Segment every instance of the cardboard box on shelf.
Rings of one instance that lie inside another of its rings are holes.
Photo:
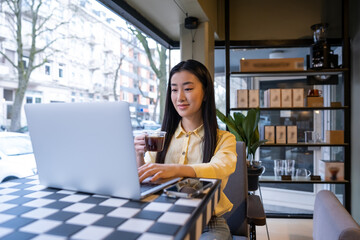
[[[344,131],[342,130],[327,130],[326,133],[326,142],[330,144],[343,144],[344,142]]]
[[[341,102],[331,102],[330,105],[332,107],[342,107],[342,106]]]
[[[319,174],[323,180],[329,181],[332,180],[334,181],[339,180],[344,180],[344,163],[340,161],[321,160],[319,166]]]
[[[286,126],[276,126],[276,143],[279,144],[286,144]]]
[[[322,107],[324,106],[323,101],[324,103],[323,97],[307,97],[307,107]]]
[[[251,89],[251,91],[250,89],[248,93],[249,95],[249,104],[248,102],[249,108],[258,108],[259,106],[259,90],[257,89]]]
[[[268,89],[264,91],[264,103],[265,107],[275,107],[273,108],[279,107],[277,108],[281,107],[281,89]]]
[[[293,107],[304,107],[304,88],[296,88],[292,89],[293,102],[292,100]]]
[[[268,126],[264,126],[264,139],[269,140],[264,144],[274,144],[275,142],[275,128],[274,126],[266,125]]]
[[[243,72],[262,72],[283,71],[299,71],[304,70],[304,58],[282,58],[278,59],[241,59],[240,62],[240,71]]]
[[[297,126],[287,126],[287,143],[296,144],[298,142],[297,139]]]
[[[248,108],[248,90],[246,89],[239,89],[241,90],[237,90],[237,107],[240,108]]]
[[[291,108],[292,106],[292,89],[281,89],[281,107],[287,108],[287,107]]]

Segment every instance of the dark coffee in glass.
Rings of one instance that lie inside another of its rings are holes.
[[[155,131],[153,132],[147,132],[145,136],[145,142],[146,150],[148,151],[159,152],[163,150],[165,139],[166,132],[160,131]]]

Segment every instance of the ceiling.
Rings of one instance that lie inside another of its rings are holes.
[[[184,20],[186,16],[185,13],[189,16],[193,16],[198,18],[200,22],[206,21],[208,20],[197,0],[142,0],[126,0],[127,3],[135,9],[155,26],[157,27],[174,41],[180,41],[180,24],[184,23]]]
[[[162,44],[169,48],[178,46],[180,39],[180,24],[184,23],[186,15],[196,17],[201,21],[199,22],[208,21],[208,19],[197,0],[112,0],[99,0],[104,4],[112,9],[117,13],[140,29],[144,32],[152,37]]]
[[[163,45],[168,48],[175,48],[179,47],[180,35],[180,25],[184,23],[186,15],[197,17],[201,23],[209,20],[203,10],[199,2],[204,2],[200,0],[98,0],[115,12]],[[231,51],[231,61],[230,63],[231,71],[239,71],[239,62],[241,58],[249,59],[252,58],[269,58],[269,54],[275,49],[258,49],[254,51],[243,50],[245,51]],[[225,68],[225,49],[219,49],[215,51],[215,72],[224,72]],[[306,58],[306,54],[308,54],[308,49],[302,48],[289,48],[287,49],[280,49],[283,53],[283,57],[296,57],[300,56]]]

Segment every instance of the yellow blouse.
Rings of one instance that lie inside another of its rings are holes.
[[[197,178],[214,178],[222,180],[221,187],[221,194],[219,202],[215,209],[215,215],[220,216],[232,209],[233,205],[223,192],[228,180],[228,177],[235,171],[237,158],[236,149],[236,140],[234,135],[226,131],[220,130],[217,131],[218,138],[216,148],[213,156],[209,163],[202,163],[203,159],[203,146],[204,130],[203,125],[191,132],[187,132],[182,128],[181,121],[173,136],[165,158],[165,164],[187,164],[194,168]],[[145,155],[145,162],[149,163],[150,162],[154,163],[156,158],[156,152],[147,152]]]

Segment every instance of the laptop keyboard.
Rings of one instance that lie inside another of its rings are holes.
[[[144,183],[141,183],[140,186],[140,191],[141,193],[153,188],[159,185],[158,183],[148,182]]]

